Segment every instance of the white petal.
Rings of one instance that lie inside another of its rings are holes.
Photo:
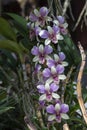
[[[56,74],[56,69],[53,65],[51,68],[51,72],[52,74]]]
[[[66,78],[66,76],[64,75],[59,75],[59,79],[61,80],[65,80]]]
[[[56,99],[59,99],[60,97],[58,94],[54,93],[52,93],[52,97]]]
[[[39,48],[39,52],[43,53],[44,52],[44,48],[43,45],[40,45]]]
[[[46,79],[46,83],[51,84],[49,83],[53,82],[53,78],[51,76],[47,81]]]
[[[49,45],[51,41],[49,38],[45,40],[45,45]]]
[[[64,66],[68,66],[68,62],[62,62],[63,67]]]
[[[45,90],[49,91],[50,89],[50,87],[48,83],[46,83],[45,88]]]
[[[63,40],[63,36],[59,34],[57,34],[57,39],[59,40]]]
[[[53,59],[48,55],[46,55],[46,60]]]
[[[47,27],[48,31],[51,35],[53,32],[53,31],[52,27],[48,26]]]
[[[56,62],[59,60],[59,56],[56,54],[54,54],[54,58]]]
[[[61,117],[64,119],[69,119],[69,116],[67,114],[63,114],[62,112]]]
[[[56,116],[55,115],[51,115],[48,117],[48,121],[52,121],[56,119]]]
[[[54,20],[53,22],[54,24],[59,25],[59,24],[58,20]]]
[[[39,26],[40,24],[39,20],[38,22],[37,20],[35,23],[35,26]]]
[[[65,23],[63,25],[65,29],[69,26],[67,25],[69,24]]]
[[[55,106],[55,109],[58,113],[60,111],[61,107],[59,103],[58,102]]]
[[[36,9],[34,9],[34,12],[37,17],[41,16],[40,15],[39,11]]]
[[[40,96],[39,99],[41,101],[45,100],[46,98],[46,94],[44,94]]]
[[[52,21],[52,18],[48,16],[47,16],[46,20],[48,21]]]
[[[33,59],[33,62],[35,62],[39,61],[39,57],[37,56],[36,55]]]

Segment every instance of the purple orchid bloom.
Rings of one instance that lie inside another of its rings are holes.
[[[49,102],[50,100],[51,102],[54,97],[54,99],[58,99],[61,97],[57,94],[53,92],[56,92],[58,90],[59,86],[54,83],[51,83],[50,86],[47,82],[45,85],[38,85],[37,88],[40,94],[41,93],[42,94],[39,99],[39,101],[44,101],[45,100]]]
[[[68,25],[65,21],[64,17],[62,16],[57,16],[57,20],[54,20],[53,23],[58,26],[59,26],[60,30],[60,32],[64,35],[68,34],[67,33],[67,29],[65,29],[69,26]]]
[[[29,31],[30,29],[29,36],[32,41],[34,38],[38,36],[41,30],[41,28],[37,26],[34,27],[34,24],[29,23],[31,24],[28,25]]]
[[[49,68],[45,68],[43,71],[43,76],[47,78],[47,82],[46,80],[47,83],[56,82],[54,83],[59,84],[59,81],[62,80],[66,79],[66,76],[63,74],[62,74],[64,71],[64,67],[61,65],[57,65],[56,69],[53,65],[49,70]]]
[[[53,50],[53,48],[49,45],[45,46],[45,47],[41,44],[39,47],[35,46],[32,48],[31,53],[36,56],[33,58],[33,62],[39,62],[40,64],[44,64],[47,59],[50,59],[50,55],[49,57],[48,54],[51,54]]]
[[[48,116],[48,121],[53,122],[51,121],[56,121],[60,123],[61,122],[61,118],[64,119],[69,119],[69,116],[66,114],[69,110],[69,106],[66,104],[61,104],[57,103],[55,106],[51,105],[49,105],[46,109],[47,113],[51,114],[53,114]]]
[[[39,11],[36,9],[34,9],[34,13],[30,13],[29,19],[33,22],[35,22],[35,23],[38,27],[39,25],[43,27],[45,25],[46,21],[51,21],[51,18],[47,16],[49,12],[47,8],[48,7],[41,7]]]
[[[58,42],[58,40],[63,40],[62,34],[61,36],[59,32],[60,32],[60,31],[59,27],[54,25],[53,27],[48,26],[47,28],[48,30],[49,31],[45,30],[41,30],[39,34],[40,37],[47,40],[45,40],[45,45],[47,45],[51,43],[49,42],[54,42],[52,43],[57,44]]]
[[[68,65],[68,63],[62,60],[66,59],[65,58],[65,54],[63,52],[59,52],[59,56],[56,54],[54,54],[54,59],[51,59],[47,60],[47,65],[50,69],[53,65],[55,67],[60,64],[64,66],[64,67]]]

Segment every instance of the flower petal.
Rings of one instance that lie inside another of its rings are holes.
[[[63,24],[65,20],[63,16],[57,16],[58,21],[62,24]]]
[[[40,7],[40,12],[41,16],[45,17],[45,15],[46,17],[48,13],[48,9],[46,7],[42,7],[41,9]]]
[[[46,30],[41,30],[39,34],[40,37],[45,39],[48,38],[48,31]]]
[[[57,38],[57,40],[63,40],[63,36],[58,33],[56,36]]]
[[[58,90],[59,86],[54,83],[53,82],[50,86],[51,91],[54,92]]]
[[[45,40],[45,45],[49,45],[51,41],[49,38]]]
[[[51,77],[45,81],[47,82],[45,83],[49,83],[49,84],[53,82],[53,78]]]
[[[39,101],[43,101],[46,100],[46,94],[44,94],[39,97]]]
[[[61,113],[67,113],[69,110],[69,106],[66,104],[62,104],[61,107]]]
[[[65,66],[63,67],[68,66],[68,62],[62,62],[62,65]]]
[[[69,120],[69,116],[67,114],[63,114],[62,112],[61,116],[62,118],[67,120],[68,118]]]
[[[46,45],[48,46],[45,46],[45,53],[48,54],[52,53],[53,49],[50,45]]]
[[[37,20],[37,17],[32,13],[30,13],[29,19],[33,22]]]
[[[56,116],[55,115],[51,115],[48,117],[48,121],[52,121],[56,119]]]
[[[40,93],[45,93],[45,86],[43,85],[38,85],[37,88],[39,92]]]
[[[55,61],[53,59],[49,59],[48,61],[47,59],[47,66],[51,68],[53,66],[55,66]]]
[[[59,27],[54,25],[53,28],[55,34],[60,32],[60,28]]]
[[[64,66],[62,65],[57,65],[56,69],[59,75],[60,74],[64,72]]]
[[[62,60],[62,61],[66,58],[64,53],[62,52],[60,52],[59,55],[60,60]]]
[[[47,107],[46,108],[47,113],[54,114],[55,112],[55,107],[52,105],[50,105]]]
[[[60,97],[58,94],[54,93],[52,93],[52,97],[56,99],[59,99]]]
[[[51,35],[53,32],[53,30],[51,26],[47,26],[48,31]]]
[[[39,47],[39,51],[42,55],[44,51],[44,46],[42,45],[40,45]]]
[[[31,51],[32,54],[34,55],[38,55],[39,54],[39,50],[37,46],[34,46]]]
[[[65,80],[66,78],[66,76],[64,75],[59,75],[59,79],[61,80]]]
[[[36,55],[33,59],[33,62],[35,62],[39,61],[39,57],[37,56]]]
[[[50,69],[46,68],[43,70],[43,76],[46,77],[50,77],[51,75]]]
[[[40,12],[36,9],[34,9],[34,12],[37,17],[40,17]]]

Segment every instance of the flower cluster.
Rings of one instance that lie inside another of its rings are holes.
[[[31,13],[29,17],[30,21],[27,25],[28,25],[29,31],[30,32],[29,35],[31,40],[35,39],[36,37],[38,43],[34,46],[33,47],[31,51],[32,55],[34,56],[33,61],[35,63],[35,67],[34,74],[38,76],[37,88],[40,95],[39,100],[39,102],[42,108],[45,109],[48,114],[48,121],[52,122],[54,121],[61,122],[61,119],[67,119],[69,118],[67,114],[66,114],[69,110],[69,106],[66,104],[62,103],[60,99],[61,95],[59,94],[61,81],[65,80],[66,78],[65,74],[64,73],[65,68],[68,64],[65,60],[64,62],[65,58],[66,58],[64,53],[59,51],[56,49],[55,44],[58,45],[58,41],[61,40],[63,40],[63,35],[66,35],[67,33],[67,28],[68,26],[64,19],[64,17],[60,16],[55,17],[55,19],[52,17],[50,17],[48,16],[49,12],[47,8],[46,7],[42,7],[39,11],[36,9],[34,9],[33,13]],[[56,50],[55,54],[54,52]],[[53,49],[55,48],[55,50]]]

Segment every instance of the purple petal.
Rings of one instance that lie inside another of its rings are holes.
[[[35,27],[35,30],[34,28],[36,36],[38,36],[41,30],[41,28],[39,27]]]
[[[45,39],[48,38],[48,31],[47,30],[44,30],[40,31],[39,35],[40,37]]]
[[[37,17],[32,13],[30,13],[29,19],[33,22],[37,20]]]
[[[54,25],[53,27],[54,33],[59,33],[60,32],[60,28],[59,27]]]
[[[40,94],[41,93],[45,93],[45,89],[44,85],[38,85],[37,88]]]
[[[53,82],[50,86],[51,91],[54,92],[58,90],[59,86],[54,83]]]
[[[43,76],[46,77],[50,77],[51,75],[50,69],[46,68],[43,70]]]
[[[45,53],[48,54],[52,53],[53,52],[53,48],[49,45],[45,46]]]
[[[46,7],[42,7],[41,9],[40,7],[40,13],[42,17],[43,17],[47,16],[48,12],[48,9]]]
[[[55,66],[55,62],[52,58],[52,60],[48,60],[47,62],[47,66],[51,68],[53,66]]]
[[[56,69],[59,74],[63,73],[64,71],[64,67],[61,65],[57,65]]]
[[[65,58],[65,54],[62,52],[60,52],[59,55],[60,60],[63,61]]]
[[[64,17],[60,16],[57,16],[58,21],[62,24],[63,24],[65,20]]]
[[[31,51],[32,54],[34,55],[38,55],[39,54],[39,50],[38,47],[34,46]]]
[[[46,108],[47,113],[54,114],[55,113],[55,109],[53,105],[50,105],[47,107]]]
[[[69,106],[66,104],[62,104],[61,107],[61,113],[67,113],[69,110]]]

